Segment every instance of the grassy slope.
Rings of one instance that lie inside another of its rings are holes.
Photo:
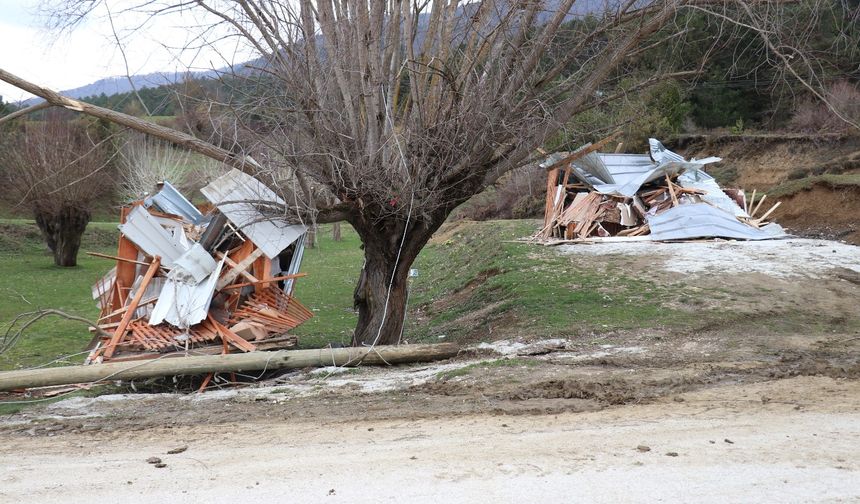
[[[420,274],[413,281],[405,339],[411,342],[439,340],[440,334],[453,341],[471,341],[523,335],[536,337],[588,335],[620,329],[686,324],[691,315],[665,308],[683,294],[683,289],[669,290],[646,281],[629,278],[612,269],[599,270],[581,265],[549,248],[505,242],[531,233],[536,223],[531,220],[449,224],[422,253],[415,265]],[[0,222],[0,297],[0,322],[4,327],[16,314],[40,307],[58,308],[91,318],[97,314],[90,296],[90,285],[110,267],[112,262],[80,255],[78,268],[64,269],[53,267],[33,223],[6,220]],[[297,297],[316,313],[314,318],[296,330],[302,348],[319,347],[330,343],[349,343],[356,316],[352,309],[352,293],[362,262],[359,238],[352,229],[344,225],[342,242],[332,242],[330,226],[321,227],[319,248],[306,250],[303,269],[309,276],[298,281]],[[80,351],[90,337],[81,324],[52,319],[38,322],[12,351],[0,357],[0,370],[42,364],[64,354]],[[115,223],[93,223],[88,229],[83,250],[114,251]]]
[[[786,181],[766,192],[769,196],[780,197],[788,196],[804,190],[810,189],[817,184],[822,184],[835,189],[842,187],[856,187],[860,186],[860,174],[852,173],[854,174],[827,174]]]
[[[690,320],[687,314],[664,309],[665,305],[682,294],[681,290],[670,291],[653,283],[627,277],[612,268],[599,270],[591,266],[578,265],[572,258],[560,255],[552,248],[510,242],[517,238],[533,234],[537,221],[488,221],[451,224],[423,252],[416,265],[421,273],[414,285],[411,306],[419,311],[411,320],[407,337],[411,341],[433,341],[443,334],[450,339],[472,341],[514,336],[572,336],[642,327],[684,324]],[[454,293],[454,303],[444,299]]]

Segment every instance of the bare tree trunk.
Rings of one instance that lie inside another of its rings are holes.
[[[77,255],[81,244],[81,240],[91,216],[87,210],[70,206],[65,206],[54,212],[36,210],[35,215],[36,222],[49,248],[53,252],[54,262],[57,266],[68,267],[76,266]]]
[[[305,244],[307,248],[312,248],[310,249],[316,248],[317,244],[317,236],[318,226],[314,223],[308,230]]]
[[[338,242],[342,241],[341,228],[341,223],[339,222],[335,222],[334,224],[333,222],[332,233],[332,237],[333,241]]]
[[[403,221],[392,219],[366,225],[352,223],[362,240],[365,257],[365,264],[354,293],[354,306],[358,311],[358,319],[353,338],[353,345],[383,345],[398,344],[402,334],[407,302],[408,272],[423,247],[445,220],[445,215],[435,216],[433,222],[413,223],[403,240]]]

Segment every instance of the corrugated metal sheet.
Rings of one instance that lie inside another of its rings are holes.
[[[687,163],[672,162],[658,165],[651,162],[648,156],[641,155],[598,154],[593,153],[594,157],[600,159],[600,164],[608,170],[610,181],[605,183],[598,181],[594,174],[587,171],[593,168],[596,164],[590,161],[586,165],[578,162],[582,160],[574,161],[575,168],[574,173],[582,180],[592,186],[594,190],[602,194],[632,197],[638,192],[642,185],[667,175],[674,175],[690,168],[699,166]]]
[[[601,154],[592,152],[585,155],[573,163],[574,171],[579,173],[582,178],[588,183],[593,185],[598,184],[610,184],[616,182],[613,177]]]
[[[144,252],[151,256],[160,256],[162,265],[169,269],[173,267],[174,262],[186,252],[187,248],[181,245],[178,237],[165,230],[153,216],[141,206],[137,206],[129,214],[125,224],[119,225],[120,231]]]
[[[217,263],[213,257],[198,243],[194,243],[194,245],[179,258],[175,262],[174,267],[169,276],[172,278],[185,283],[196,284],[202,281],[215,270]]]
[[[696,203],[677,206],[647,219],[650,229],[650,236],[652,240],[672,240],[715,237],[730,238],[746,240],[757,240],[777,238],[786,235],[779,226],[767,226],[761,230],[738,221],[734,215],[706,203]]]
[[[147,285],[142,298],[141,301],[145,302],[157,297],[162,289],[166,279],[165,277],[153,277]],[[134,318],[148,317],[151,313],[153,309],[153,305],[148,303],[136,309],[134,316]],[[136,294],[139,289],[140,283],[142,280],[142,276],[137,276],[127,296],[127,299],[132,299]]]
[[[655,139],[649,139],[651,155],[602,153],[591,153],[573,162],[573,174],[582,181],[594,187],[596,191],[603,194],[629,197],[633,197],[643,185],[667,175],[673,176],[680,173],[701,171],[702,165],[707,162],[719,161],[721,158],[708,158],[698,161],[687,161],[681,156],[665,148],[662,143]]]
[[[678,177],[678,184],[685,188],[698,189],[705,191],[705,194],[700,196],[702,200],[735,216],[740,217],[748,217],[748,214],[731,198],[723,191],[713,177],[701,170],[688,170]]]
[[[184,330],[204,320],[207,314],[224,262],[223,260],[217,264],[214,271],[203,281],[195,285],[188,284],[171,278],[167,278],[149,320],[149,325],[156,325],[165,321]]]
[[[285,273],[286,275],[290,275],[299,273],[300,266],[303,258],[304,246],[307,234],[305,233],[300,236],[295,245],[295,249],[288,269]],[[294,279],[289,279],[285,281],[284,290],[287,294],[292,294],[294,289],[295,281]]]
[[[144,203],[147,207],[154,205],[164,212],[183,217],[193,224],[199,224],[203,219],[203,214],[174,187],[168,181],[164,181],[161,190],[156,194],[146,199]]]
[[[683,162],[687,160],[681,156],[668,149],[658,140],[653,138],[649,138],[650,156],[656,163],[677,162]]]
[[[241,231],[268,257],[272,259],[307,231],[304,225],[292,225],[274,214],[277,208],[286,208],[286,203],[260,181],[236,169],[235,168],[203,188],[201,192]],[[271,212],[264,213],[260,209],[271,209]]]

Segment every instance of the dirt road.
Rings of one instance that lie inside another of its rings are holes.
[[[3,439],[0,463],[0,502],[231,502],[472,502],[492,500],[504,502],[653,502],[658,501],[737,502],[851,502],[860,500],[860,382],[822,377],[801,377],[744,385],[726,385],[665,398],[646,405],[625,405],[594,412],[529,415],[472,414],[447,418],[360,419],[349,420],[317,418],[288,421],[251,418],[249,423],[147,428],[117,432],[81,432],[53,437],[11,436]],[[159,457],[167,466],[159,469],[145,461],[150,457]],[[168,450],[186,446],[187,451],[169,456]]]

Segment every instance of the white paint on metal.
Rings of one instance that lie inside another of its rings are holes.
[[[747,213],[730,197],[721,189],[719,185],[712,177],[701,170],[689,170],[678,177],[678,184],[685,188],[704,190],[705,194],[699,196],[702,200],[728,213],[737,217],[749,217]]]
[[[202,281],[216,269],[217,262],[200,244],[196,243],[179,258],[175,262],[173,270],[170,272],[169,277],[181,282],[196,285]]]
[[[654,216],[649,216],[647,220],[650,228],[650,236],[652,240],[672,240],[717,237],[747,240],[759,240],[783,237],[786,235],[779,226],[759,229],[739,221],[734,215],[706,203],[696,203],[677,206]]]
[[[289,224],[282,216],[287,204],[270,189],[258,180],[236,169],[234,169],[205,186],[201,191],[218,209],[268,257],[272,259],[307,231],[306,226]]]
[[[154,204],[163,212],[180,216],[194,224],[200,224],[203,219],[203,214],[173,186],[167,181],[163,181],[161,190],[156,194],[146,199],[144,204],[148,207]]]
[[[684,162],[685,160],[682,156],[668,149],[658,140],[653,138],[649,138],[650,156],[656,163],[677,162]]]
[[[576,177],[594,188],[598,193],[633,198],[643,185],[663,177],[690,172],[700,172],[703,164],[721,160],[713,157],[701,160],[687,161],[681,156],[667,149],[657,139],[650,139],[651,154],[635,154],[591,153],[578,160],[573,162],[573,172]]]
[[[186,252],[187,247],[183,246],[175,235],[169,232],[145,209],[141,206],[137,206],[129,213],[126,223],[119,225],[120,231],[146,254],[161,257],[161,263],[164,267],[169,269],[173,267],[174,262]]]
[[[222,260],[216,266],[215,270],[203,281],[196,285],[191,285],[171,278],[167,278],[149,320],[149,325],[156,325],[165,321],[181,329],[186,329],[204,320],[207,314],[224,261]]]

